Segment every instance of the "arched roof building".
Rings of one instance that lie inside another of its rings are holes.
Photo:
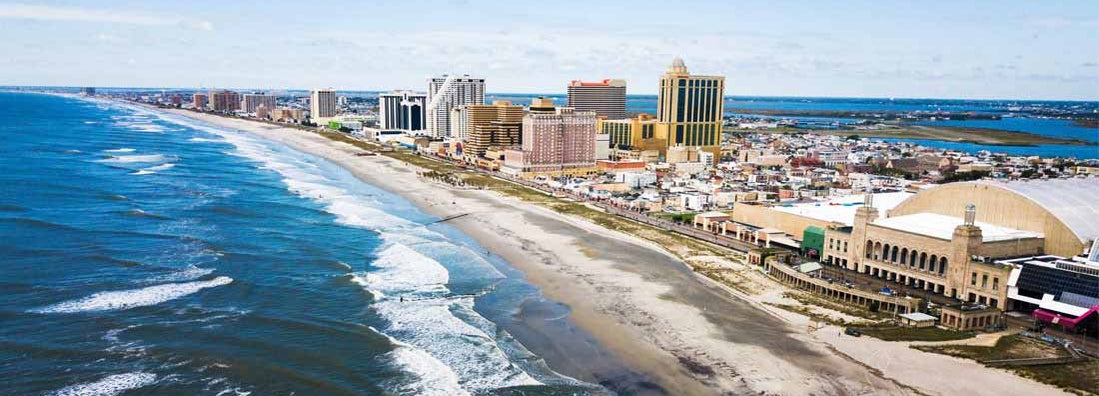
[[[887,213],[887,217],[911,215],[922,213],[933,213],[961,218],[965,213],[966,206],[971,203],[977,206],[976,221],[998,226],[1041,233],[1045,237],[1044,253],[1068,257],[1081,254],[1091,241],[1099,237],[1099,178],[1009,182],[979,181],[947,184],[922,191],[898,205]]]

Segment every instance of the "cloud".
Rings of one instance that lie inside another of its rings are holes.
[[[19,19],[41,21],[69,21],[111,23],[148,26],[179,26],[202,31],[211,31],[215,28],[212,22],[174,17],[169,17],[150,14],[129,12],[114,10],[34,5],[12,3],[10,4],[0,4],[0,19]]]

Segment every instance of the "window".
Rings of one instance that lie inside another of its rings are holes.
[[[975,272],[973,272],[971,276],[971,286],[976,286],[977,278],[977,273]]]
[[[987,273],[982,275],[982,281],[981,286],[982,288],[986,288],[988,284],[988,275]]]
[[[998,287],[999,281],[998,277],[994,277],[993,280],[992,286],[992,290],[998,290]]]

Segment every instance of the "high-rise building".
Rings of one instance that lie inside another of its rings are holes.
[[[598,116],[613,120],[626,119],[626,81],[619,79],[605,79],[599,82],[585,82],[578,80],[571,81],[567,88],[568,96],[568,106],[578,111],[595,111]]]
[[[241,101],[240,94],[234,91],[224,90],[219,91],[209,91],[209,110],[217,112],[232,112],[240,109]]]
[[[676,58],[672,63],[667,72],[661,77],[658,101],[658,122],[667,125],[667,143],[669,147],[674,146],[696,147],[715,154],[715,158],[719,156],[723,121],[724,99],[724,76],[690,75],[682,59]]]
[[[463,142],[468,138],[468,125],[469,117],[468,104],[451,109],[450,118],[450,122],[451,126],[449,130],[453,131],[453,138],[458,141]]]
[[[312,91],[310,102],[310,117],[315,120],[323,121],[328,118],[336,116],[338,109],[336,91],[332,89],[318,89]]]
[[[242,102],[241,109],[247,113],[256,113],[257,106],[264,105],[268,109],[272,109],[276,107],[276,96],[263,93],[264,92],[254,92],[252,93],[247,93],[242,95]]]
[[[408,91],[394,91],[379,95],[379,105],[378,120],[380,129],[393,130],[402,130],[412,132],[426,130],[426,116],[427,94]]]
[[[209,99],[208,95],[201,93],[193,93],[193,107],[197,110],[204,110],[208,105]]]
[[[553,114],[527,114],[523,119],[521,149],[506,150],[503,172],[524,176],[536,174],[564,175],[589,174],[595,172],[595,141],[597,116],[594,112],[586,111],[577,112],[569,107],[560,108]]]
[[[444,88],[447,76],[433,78],[429,80],[428,93],[428,99],[429,103],[437,100],[435,109],[428,109],[427,127],[429,135],[436,138],[454,137],[455,133],[451,129],[450,117],[452,109],[463,105],[476,104],[484,104],[485,90],[484,79],[470,78],[467,74],[462,77],[455,78]]]
[[[463,150],[463,156],[475,158],[483,155],[489,147],[497,146],[502,147],[517,146],[520,142],[524,110],[522,106],[513,104],[509,101],[494,101],[492,105],[479,104],[467,105],[460,108],[460,116],[465,120],[459,123],[466,127],[466,132],[456,131],[454,132],[465,135]]]
[[[642,113],[633,118],[621,120],[599,120],[598,130],[600,134],[609,135],[610,146],[615,149],[644,151],[649,150],[665,151],[668,146],[666,141],[667,131],[667,125],[660,123],[650,115]]]

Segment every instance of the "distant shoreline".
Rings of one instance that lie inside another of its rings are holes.
[[[845,137],[855,135],[860,137],[894,139],[916,139],[963,143],[970,143],[991,146],[1010,146],[1033,147],[1039,145],[1099,146],[1099,142],[1091,142],[1078,139],[1067,139],[1043,136],[1032,133],[985,128],[915,125],[902,125],[893,128],[845,130],[783,128],[768,130],[746,129],[726,129],[731,132],[750,133],[780,133],[793,134],[802,133],[839,136]]]

